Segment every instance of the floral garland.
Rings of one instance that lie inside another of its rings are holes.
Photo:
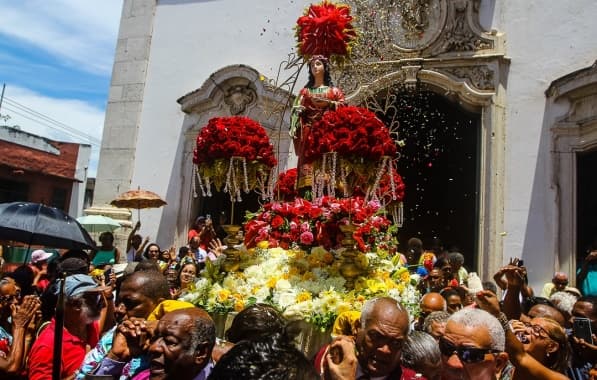
[[[299,246],[305,249],[321,246],[328,250],[339,247],[343,237],[338,225],[351,223],[357,226],[357,238],[362,240],[357,247],[364,252],[391,240],[391,223],[384,215],[377,215],[380,210],[380,203],[376,201],[366,202],[363,197],[357,197],[338,199],[326,196],[314,203],[298,198],[291,202],[271,202],[264,205],[261,210],[254,214],[248,214],[247,221],[244,226],[245,234],[245,245],[249,248],[255,247],[261,242],[267,242],[267,247],[280,247],[288,249],[294,246]]]
[[[307,138],[307,144],[308,148],[305,153],[305,160],[309,163],[322,158],[325,153],[336,152],[339,156],[348,157],[358,157],[367,161],[377,161],[384,156],[394,156],[397,150],[396,145],[390,136],[389,130],[375,114],[367,109],[353,106],[345,106],[333,111],[326,112],[321,119],[315,122]]]
[[[350,6],[343,4],[334,4],[328,1],[323,1],[322,3],[310,5],[305,11],[304,15],[297,20],[296,33],[299,55],[305,58],[315,55],[322,55],[339,59],[348,56],[351,50],[351,45],[355,42],[357,34],[352,24],[353,17],[350,14]]]

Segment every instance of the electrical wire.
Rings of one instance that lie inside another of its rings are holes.
[[[101,146],[101,140],[94,137],[65,124],[19,103],[5,96],[4,99],[4,108],[15,114],[46,127],[66,133],[72,137],[87,140],[92,146]],[[21,112],[27,113],[25,115]]]

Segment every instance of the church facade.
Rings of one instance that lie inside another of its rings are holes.
[[[597,43],[592,37],[597,31],[591,16],[597,12],[597,4],[589,0],[555,2],[500,0],[349,0],[360,34],[350,62],[334,68],[334,82],[343,89],[348,103],[365,106],[377,112],[406,146],[397,162],[407,185],[403,230],[410,236],[421,236],[427,245],[435,237],[461,250],[468,261],[464,264],[487,279],[511,257],[522,257],[529,270],[531,285],[539,286],[557,270],[574,273],[578,259],[597,234],[597,225],[589,216],[597,210],[590,191],[596,187],[591,171],[597,148]],[[100,156],[93,212],[116,213],[123,219],[128,215],[105,206],[118,194],[138,187],[156,192],[169,203],[163,208],[142,211],[142,233],[163,246],[184,244],[189,223],[201,212],[231,207],[225,196],[197,199],[192,158],[196,135],[212,116],[245,115],[259,121],[267,131],[278,155],[280,171],[297,164],[288,135],[289,118],[288,104],[306,79],[301,60],[293,55],[295,22],[310,2],[293,0],[242,1],[124,0]],[[258,207],[257,201],[248,199],[244,207]]]

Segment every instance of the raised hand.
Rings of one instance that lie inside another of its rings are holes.
[[[501,311],[500,307],[499,302],[496,295],[490,291],[486,290],[483,290],[476,293],[476,304],[482,309],[486,311],[495,316],[497,316]]]
[[[23,302],[18,306],[13,304],[11,307],[13,326],[16,327],[24,328],[28,326],[30,322],[36,315],[41,306],[38,296],[29,295],[24,297]]]
[[[355,379],[358,362],[356,355],[355,342],[351,337],[345,336],[339,336],[334,339],[330,345],[326,354],[324,357],[322,365],[323,365],[322,372],[324,378],[334,380],[350,380]]]
[[[223,244],[221,242],[219,238],[217,238],[210,241],[209,246],[210,250],[217,256],[219,256],[223,253],[225,248]]]

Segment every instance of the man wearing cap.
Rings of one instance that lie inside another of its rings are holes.
[[[47,275],[48,260],[53,256],[53,253],[49,252],[40,249],[32,252],[31,261],[31,266],[30,266],[33,271],[35,276],[32,285],[37,288],[38,293],[42,293],[48,286],[50,282]]]
[[[126,276],[122,281],[115,306],[115,316],[119,323],[129,320],[139,320],[147,318],[160,303],[170,297],[167,279],[158,271],[139,271]],[[113,353],[113,344],[114,338],[118,331],[119,326],[116,326],[103,335],[99,342],[86,356],[79,369],[76,373],[76,380],[83,380],[87,374],[101,375],[116,370],[122,374],[122,378],[132,378],[135,374],[149,367],[149,359],[144,355],[124,359],[119,357],[118,353]],[[121,360],[112,360],[116,358]]]
[[[99,287],[92,277],[82,274],[77,274],[66,277],[64,288],[65,303],[64,312],[64,326],[62,343],[61,378],[72,376],[83,360],[87,351],[96,345],[99,339],[99,325],[100,313],[105,301],[103,295],[105,288]],[[33,345],[29,357],[29,380],[49,379],[52,375],[52,367],[54,351],[54,336],[57,322],[53,318],[50,325],[44,329]]]

